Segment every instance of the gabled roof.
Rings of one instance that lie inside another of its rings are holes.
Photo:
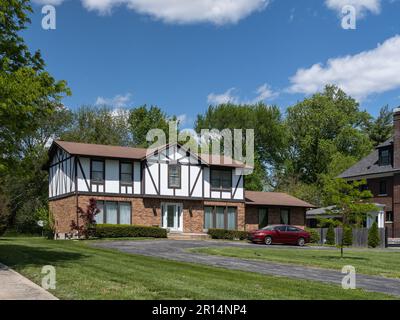
[[[118,146],[105,145],[71,142],[55,140],[50,148],[50,152],[56,146],[58,146],[67,152],[72,155],[95,157],[99,157],[123,159],[144,160],[148,155],[150,153],[157,151],[162,151],[170,145],[163,145],[156,149],[150,150],[143,148],[124,147]],[[198,154],[188,151],[206,165],[211,166],[219,166],[237,168],[250,168],[243,163],[230,158],[230,157],[216,155]],[[182,148],[184,147],[177,144]]]
[[[367,156],[362,159],[354,165],[342,173],[337,177],[342,178],[348,178],[359,177],[367,175],[376,174],[388,173],[396,171],[391,164],[384,166],[379,166],[379,148],[389,147],[393,145],[393,138],[392,138],[379,145]]]
[[[315,208],[315,206],[311,204],[292,196],[285,193],[271,192],[265,192],[245,191],[245,200],[247,205],[268,206],[280,206],[310,208]]]
[[[146,149],[142,148],[136,148],[116,146],[93,144],[81,143],[61,141],[58,140],[53,142],[59,146],[71,155],[88,156],[102,157],[113,158],[136,159],[143,159],[146,155]]]

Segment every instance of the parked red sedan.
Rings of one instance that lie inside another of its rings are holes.
[[[310,241],[310,234],[304,230],[294,226],[288,225],[271,225],[259,230],[251,232],[249,235],[249,240],[255,243],[265,243],[266,245],[277,244],[293,244],[303,246]]]

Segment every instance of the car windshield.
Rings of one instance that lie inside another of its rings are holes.
[[[267,226],[263,228],[261,229],[263,230],[274,230],[274,227],[272,226]]]

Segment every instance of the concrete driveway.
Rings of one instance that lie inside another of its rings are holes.
[[[45,290],[34,283],[13,270],[4,265],[0,263],[0,300],[58,300],[57,298]]]
[[[94,246],[119,250],[123,252],[177,261],[201,264],[224,268],[264,274],[324,282],[340,285],[344,276],[340,271],[301,266],[283,264],[272,262],[260,261],[210,255],[188,252],[186,249],[208,247],[238,247],[253,248],[259,250],[278,250],[283,246],[273,246],[269,247],[247,243],[216,241],[188,241],[166,240],[152,240],[148,241],[121,241],[99,242],[94,244]],[[400,298],[400,280],[381,277],[357,274],[356,280],[357,284],[357,288],[399,296]],[[294,247],[300,250],[306,250],[315,249],[315,247]],[[320,249],[327,250],[333,250],[325,247]]]

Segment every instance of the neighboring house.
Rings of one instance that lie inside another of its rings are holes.
[[[251,230],[267,224],[286,223],[304,226],[306,209],[314,206],[285,194],[246,192],[244,188],[243,164],[223,156],[198,155],[186,150],[178,144],[168,145],[148,153],[147,149],[54,141],[49,151],[49,207],[54,216],[56,232],[61,236],[71,232],[71,221],[80,222],[78,208],[85,209],[91,198],[95,198],[101,211],[96,217],[97,223],[120,224],[131,224],[149,226],[160,226],[174,232],[191,233],[204,233],[210,228],[216,228],[238,230]]]
[[[335,206],[329,206],[329,207],[313,209],[312,210],[308,210],[306,214],[307,224],[308,227],[315,228],[319,226],[320,219],[331,219],[335,220],[342,221],[342,216],[338,212]],[[367,216],[364,227],[369,229],[375,221],[378,223],[378,228],[385,228],[385,210],[384,212],[385,205],[379,204],[380,203],[375,203],[377,210],[369,213]]]
[[[377,146],[373,152],[340,175],[339,177],[351,181],[365,179],[367,180],[367,188],[373,193],[373,202],[384,205],[385,216],[384,218],[389,238],[400,238],[400,108],[396,108],[393,113],[394,121],[394,137]]]

